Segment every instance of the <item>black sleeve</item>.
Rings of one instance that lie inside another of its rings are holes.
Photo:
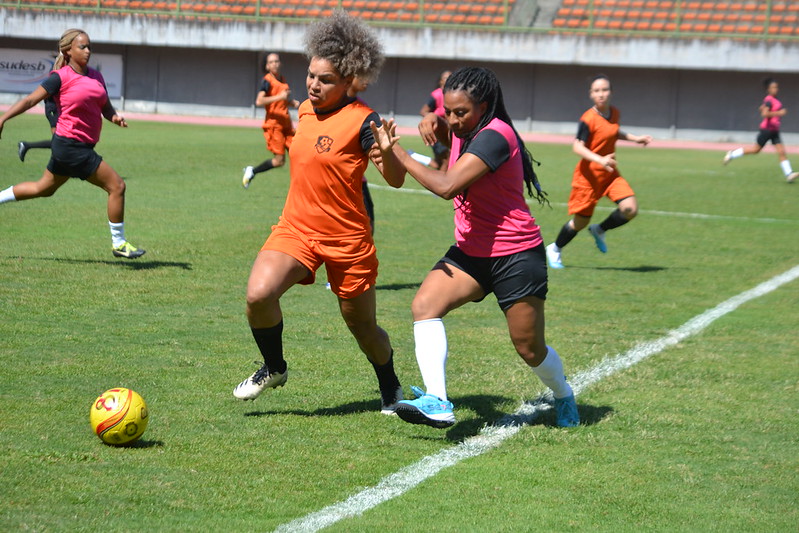
[[[485,129],[477,134],[477,135],[467,148],[465,153],[470,153],[475,155],[481,159],[492,171],[495,171],[510,158],[510,148],[508,142],[503,135],[496,131],[489,129]]]
[[[271,87],[271,84],[265,79],[263,79],[261,84],[259,88],[259,92],[262,91],[267,94],[269,94],[269,91]]]
[[[45,110],[45,115],[47,119],[50,124],[51,128],[55,128],[57,124],[58,114],[57,106],[54,99],[50,95],[44,100]]]
[[[381,124],[381,119],[377,112],[373,112],[368,116],[367,116],[362,125],[360,131],[360,140],[363,151],[368,153],[375,141],[375,140],[370,127],[370,122],[373,121],[377,124]]]
[[[766,101],[762,104],[770,111],[772,110],[772,102],[770,101]]]
[[[428,99],[426,104],[428,108],[432,111],[436,109],[437,105],[435,98],[434,99],[431,95],[429,99]]]
[[[57,73],[53,72],[50,76],[41,83],[41,85],[47,92],[51,96],[59,93],[61,86],[61,78]]]
[[[588,125],[584,121],[580,121],[577,132],[576,139],[581,141],[586,144],[588,144],[590,137],[590,131]]]

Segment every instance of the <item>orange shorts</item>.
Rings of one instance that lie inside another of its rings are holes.
[[[276,155],[283,155],[291,145],[295,131],[290,119],[285,120],[287,121],[267,120],[262,127],[267,147],[269,151]]]
[[[327,239],[323,242],[303,234],[281,219],[278,224],[272,227],[272,232],[261,249],[277,251],[287,254],[303,264],[311,273],[299,283],[306,285],[315,283],[315,272],[324,264],[332,292],[343,299],[350,299],[361,295],[376,284],[378,265],[376,249],[369,236],[361,237]]]
[[[607,196],[611,201],[616,202],[628,197],[634,196],[634,192],[627,181],[622,176],[618,176],[606,186],[602,187],[594,187],[586,180],[573,180],[571,193],[568,202],[568,213],[571,215],[578,215],[586,217],[591,217],[597,204],[603,196]]]

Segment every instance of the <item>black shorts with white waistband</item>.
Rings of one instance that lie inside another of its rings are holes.
[[[536,247],[506,256],[485,258],[469,256],[456,246],[451,247],[441,261],[455,267],[469,275],[479,283],[486,295],[493,292],[501,309],[505,311],[521,298],[532,296],[545,300],[548,291],[545,249],[543,243]]]

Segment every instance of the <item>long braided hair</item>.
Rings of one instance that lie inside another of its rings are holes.
[[[59,53],[53,66],[53,70],[57,70],[69,63],[70,58],[65,53],[70,50],[72,43],[77,36],[81,34],[86,34],[86,32],[80,29],[67,29],[62,35],[59,41],[58,47]]]
[[[461,148],[462,154],[478,132],[482,130],[491,121],[496,118],[508,124],[514,130],[522,157],[523,173],[528,195],[535,198],[541,205],[548,204],[547,195],[542,189],[537,176],[533,167],[533,163],[540,165],[532,156],[526,147],[507,112],[500,84],[494,72],[486,68],[480,67],[462,67],[451,74],[444,85],[443,92],[463,90],[475,104],[487,103],[486,111],[477,125],[463,140]]]

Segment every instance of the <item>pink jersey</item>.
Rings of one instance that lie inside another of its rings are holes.
[[[431,97],[435,102],[435,109],[433,109],[433,112],[440,117],[444,118],[444,102],[443,91],[440,87],[431,92]]]
[[[60,136],[91,144],[99,142],[102,125],[102,110],[108,100],[108,96],[102,74],[96,70],[89,67],[87,75],[78,74],[68,64],[55,72],[61,79],[61,87],[59,92],[53,95],[59,111],[59,116],[55,133]]]
[[[779,131],[781,124],[781,117],[776,116],[774,117],[767,117],[763,119],[760,125],[760,130]],[[775,96],[767,95],[764,99],[763,104],[772,112],[778,111],[783,108],[782,104]]]
[[[466,254],[475,257],[497,257],[509,255],[535,247],[543,243],[539,228],[530,212],[524,196],[524,183],[522,157],[516,134],[508,124],[496,118],[477,134],[465,152],[479,156],[490,168],[499,161],[488,161],[493,156],[485,156],[479,148],[479,136],[487,130],[496,131],[506,140],[510,154],[494,170],[490,171],[475,182],[462,194],[455,198],[455,236],[458,247]],[[460,154],[462,139],[453,136],[450,160],[450,169],[454,165]]]

